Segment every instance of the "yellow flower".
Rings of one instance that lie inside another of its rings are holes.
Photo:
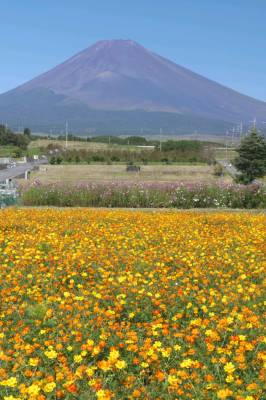
[[[93,370],[95,369],[90,367],[86,369],[86,373],[88,377],[92,377],[93,376],[95,371]]]
[[[49,393],[53,391],[55,389],[56,385],[56,383],[54,382],[49,382],[51,383],[47,383],[44,387],[43,389],[45,393]]]
[[[112,350],[110,353],[108,359],[109,357],[109,361],[114,362],[116,362],[118,359],[120,355],[119,351],[117,350]]]
[[[188,359],[183,360],[180,364],[181,368],[190,368],[193,363],[193,360],[192,360],[188,358]]]
[[[39,361],[38,358],[30,358],[29,361],[29,365],[34,367],[38,365]]]
[[[227,363],[226,363],[224,367],[224,371],[229,374],[231,374],[235,371],[235,367],[233,363],[229,362]]]
[[[168,378],[168,382],[170,386],[175,386],[180,383],[180,379],[175,375],[169,375]]]
[[[168,358],[169,357],[171,353],[171,349],[169,348],[165,349],[161,349],[161,353],[164,358]]]
[[[57,353],[55,350],[51,349],[52,350],[48,350],[43,353],[48,357],[46,358],[52,359],[56,359],[58,354]]]
[[[23,400],[19,397],[15,397],[11,395],[9,396],[4,396],[4,400]]]
[[[75,355],[74,358],[74,362],[76,363],[80,363],[82,360],[82,356],[80,355]]]
[[[223,400],[230,396],[232,393],[232,391],[228,389],[222,389],[218,391],[217,394],[218,399],[222,399]]]
[[[149,366],[149,364],[145,362],[142,362],[141,365],[142,368],[148,368]]]
[[[12,377],[8,379],[0,382],[0,385],[3,386],[12,387],[16,387],[17,385],[17,381],[16,377]]]
[[[28,387],[27,391],[30,396],[36,396],[38,395],[40,391],[40,387],[36,384],[32,384],[32,385]]]
[[[95,346],[92,351],[93,356],[94,355],[98,355],[99,354],[101,350],[100,346]]]
[[[109,400],[111,399],[110,392],[106,390],[101,389],[97,391],[96,394],[98,400]]]
[[[233,382],[234,381],[234,377],[232,375],[228,375],[226,378],[226,382],[229,383]]]
[[[127,365],[125,361],[123,360],[118,360],[115,365],[118,369],[122,369],[126,368]]]

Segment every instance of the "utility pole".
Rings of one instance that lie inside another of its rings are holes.
[[[160,144],[159,147],[161,153],[162,150],[162,128],[160,128]]]
[[[243,123],[241,120],[240,127],[240,143],[242,139],[243,129]]]
[[[235,142],[235,137],[237,134],[237,129],[235,126],[232,131],[232,148],[234,146]]]
[[[228,142],[227,144],[228,136],[229,132],[227,130],[226,135],[226,165],[228,165]]]
[[[68,121],[66,121],[65,132],[65,145],[67,149],[68,146]]]

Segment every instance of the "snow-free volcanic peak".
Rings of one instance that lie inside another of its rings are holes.
[[[116,111],[130,111],[137,110],[174,113],[180,115],[192,115],[196,117],[235,123],[244,122],[254,118],[265,119],[266,113],[266,103],[244,95],[201,76],[160,56],[131,40],[102,40],[85,49],[51,70],[7,93],[0,96],[0,118],[9,117],[15,119],[11,112],[13,106],[16,110],[16,119],[17,113],[26,114],[28,110],[32,108],[33,117],[38,120],[42,113],[41,109],[37,110],[36,99],[46,110],[53,102],[53,108],[57,106],[62,114],[64,107],[82,107],[85,114],[86,107],[91,110]]]

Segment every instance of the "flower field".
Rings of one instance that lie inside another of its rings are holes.
[[[0,212],[0,400],[30,399],[103,400],[113,399],[202,400],[214,399],[263,400],[265,357],[264,314],[266,249],[265,237],[266,217],[262,214],[218,212],[214,213],[70,209],[66,210],[48,209],[6,209]]]
[[[178,208],[182,209],[199,208],[221,208],[262,209],[266,209],[266,186],[256,184],[246,185],[230,184],[213,186],[199,183],[198,184],[186,182],[185,184],[176,182],[170,183],[151,183],[147,182],[137,183],[123,183],[117,182],[100,184],[96,183],[69,185],[59,183],[44,185],[35,180],[31,185],[23,187],[21,191],[21,203],[26,206],[46,206],[69,207],[98,207],[141,208]]]

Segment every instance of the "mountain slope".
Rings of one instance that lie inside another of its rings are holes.
[[[176,115],[170,129],[177,128],[180,121],[185,119],[194,121],[192,129],[208,129],[212,124],[214,131],[219,131],[232,123],[246,122],[255,117],[259,120],[266,119],[266,103],[254,99],[236,92],[190,71],[150,51],[130,40],[113,40],[98,42],[90,47],[49,71],[11,91],[0,96],[0,119],[7,119],[14,124],[21,120],[30,123],[30,115],[37,124],[60,124],[63,118],[69,119],[75,129],[79,126],[96,127],[90,124],[89,116],[96,115],[101,119],[102,112],[109,111],[109,116],[114,115],[114,120],[123,110],[125,122],[128,117],[128,111],[139,114],[138,110],[155,113],[160,112],[165,122],[172,112]],[[134,124],[133,129],[141,129],[141,120],[138,125]],[[46,120],[43,122],[43,110],[46,110]]]

